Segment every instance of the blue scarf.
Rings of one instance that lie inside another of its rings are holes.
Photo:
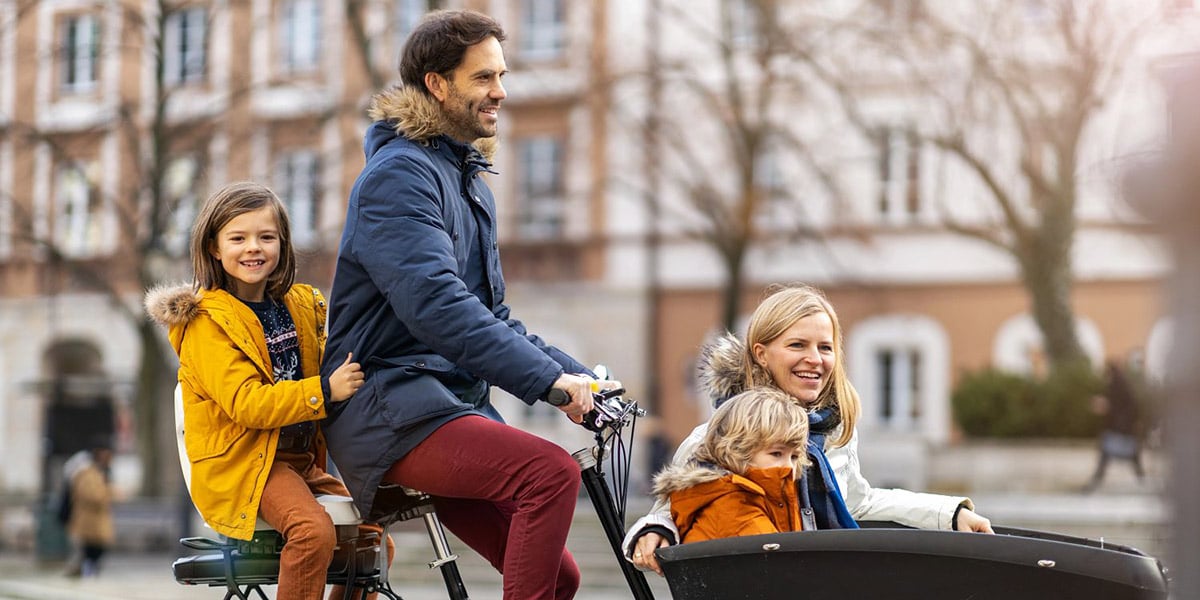
[[[835,407],[828,407],[809,413],[809,424],[810,428],[807,453],[812,464],[805,469],[799,485],[802,503],[813,509],[816,518],[818,529],[857,529],[858,525],[849,513],[839,487],[824,452],[826,437],[840,422],[840,415]],[[819,476],[825,493],[810,494],[810,483],[808,479],[810,473]]]

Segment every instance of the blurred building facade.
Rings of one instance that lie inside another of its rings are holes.
[[[62,378],[51,352],[65,342],[94,348],[113,398],[118,446],[117,478],[132,488],[141,475],[133,449],[133,395],[142,349],[135,319],[146,284],[188,277],[186,240],[197,203],[223,182],[249,178],[270,184],[288,204],[301,260],[300,279],[328,289],[348,191],[360,167],[365,107],[376,88],[394,83],[397,55],[407,32],[429,8],[472,7],[497,17],[509,33],[500,151],[490,183],[497,193],[502,249],[515,317],[585,362],[606,363],[657,416],[652,430],[672,446],[708,413],[692,379],[693,359],[703,340],[719,328],[726,268],[695,220],[695,181],[714,174],[712,188],[730,185],[721,175],[737,167],[715,149],[724,143],[720,116],[704,116],[692,87],[722,83],[720,48],[753,55],[755,0],[359,0],[190,0],[184,1],[0,0],[0,445],[9,458],[0,467],[0,496],[34,494],[41,484],[40,457],[18,449],[43,447],[48,383]],[[816,83],[791,89],[795,117],[783,119],[814,144],[844,194],[823,193],[811,164],[777,155],[752,173],[756,188],[800,190],[801,203],[766,203],[760,208],[740,294],[742,315],[748,314],[769,282],[804,281],[823,287],[837,306],[846,337],[849,371],[864,400],[863,434],[892,442],[894,459],[920,464],[920,453],[954,441],[948,394],[961,372],[993,365],[1019,370],[1038,369],[1040,339],[1011,257],[948,230],[939,219],[945,206],[982,219],[990,214],[979,189],[934,147],[904,134],[920,122],[925,102],[901,81],[870,82],[864,110],[884,133],[874,138],[857,133]],[[1176,51],[1171,41],[1131,56],[1129,74],[1083,158],[1072,300],[1082,344],[1094,360],[1141,350],[1153,365],[1166,345],[1159,288],[1168,263],[1154,234],[1124,209],[1111,174],[1114,161],[1137,151],[1162,126],[1152,73],[1156,58]],[[807,23],[846,19],[902,28],[909,6],[953,12],[955,3],[830,0],[824,3],[779,3]],[[496,399],[509,419],[575,448],[588,439],[547,406],[528,407],[500,393]],[[672,174],[665,145],[694,155],[692,181]],[[1024,2],[1010,16],[1037,25],[1041,2]],[[689,64],[700,72],[694,80],[667,74]],[[1176,1],[1178,22],[1195,21],[1192,9]],[[920,485],[920,469],[911,470],[899,483]],[[769,110],[789,113],[786,101]]]

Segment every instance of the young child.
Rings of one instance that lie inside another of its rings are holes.
[[[692,460],[686,463],[667,467],[654,478],[654,494],[670,501],[671,513],[683,543],[738,536],[803,530],[794,475],[807,461],[805,449],[808,435],[808,419],[805,411],[784,393],[774,388],[754,388],[738,395],[721,405],[710,420],[710,426]]]
[[[316,288],[295,282],[295,260],[285,208],[272,191],[262,185],[246,182],[229,184],[209,197],[197,217],[190,244],[195,280],[193,284],[155,289],[146,294],[147,312],[169,329],[168,337],[180,360],[178,375],[184,402],[184,439],[192,471],[191,495],[202,517],[214,530],[231,538],[250,540],[258,517],[283,535],[276,599],[281,600],[317,600],[323,595],[327,573],[337,541],[333,522],[313,496],[320,494],[350,496],[343,482],[326,472],[326,445],[317,421],[326,416],[326,402],[344,402],[364,384],[364,373],[350,355],[326,380],[318,375],[325,343],[326,301]]]

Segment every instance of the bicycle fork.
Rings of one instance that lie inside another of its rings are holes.
[[[571,454],[581,468],[582,479],[618,563],[633,595],[634,600],[654,600],[653,594],[643,573],[625,559],[621,546],[624,533],[624,526],[621,522],[612,498],[612,494],[591,448],[585,448]]]

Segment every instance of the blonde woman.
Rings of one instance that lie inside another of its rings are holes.
[[[819,289],[804,284],[773,288],[751,317],[745,342],[728,333],[702,349],[699,372],[702,385],[716,405],[746,389],[761,385],[775,386],[808,411],[810,431],[809,453],[813,463],[801,488],[808,487],[818,528],[856,527],[854,520],[893,521],[909,527],[993,533],[989,520],[975,513],[970,498],[911,492],[906,490],[873,488],[859,470],[857,422],[860,412],[859,396],[845,374],[840,323],[833,307]],[[662,573],[653,554],[657,548],[679,541],[667,504],[659,502],[630,528],[624,542],[626,556],[641,569]],[[705,423],[696,428],[680,445],[672,462],[686,462],[693,454],[709,425]],[[843,514],[837,501],[840,496],[849,515]]]

